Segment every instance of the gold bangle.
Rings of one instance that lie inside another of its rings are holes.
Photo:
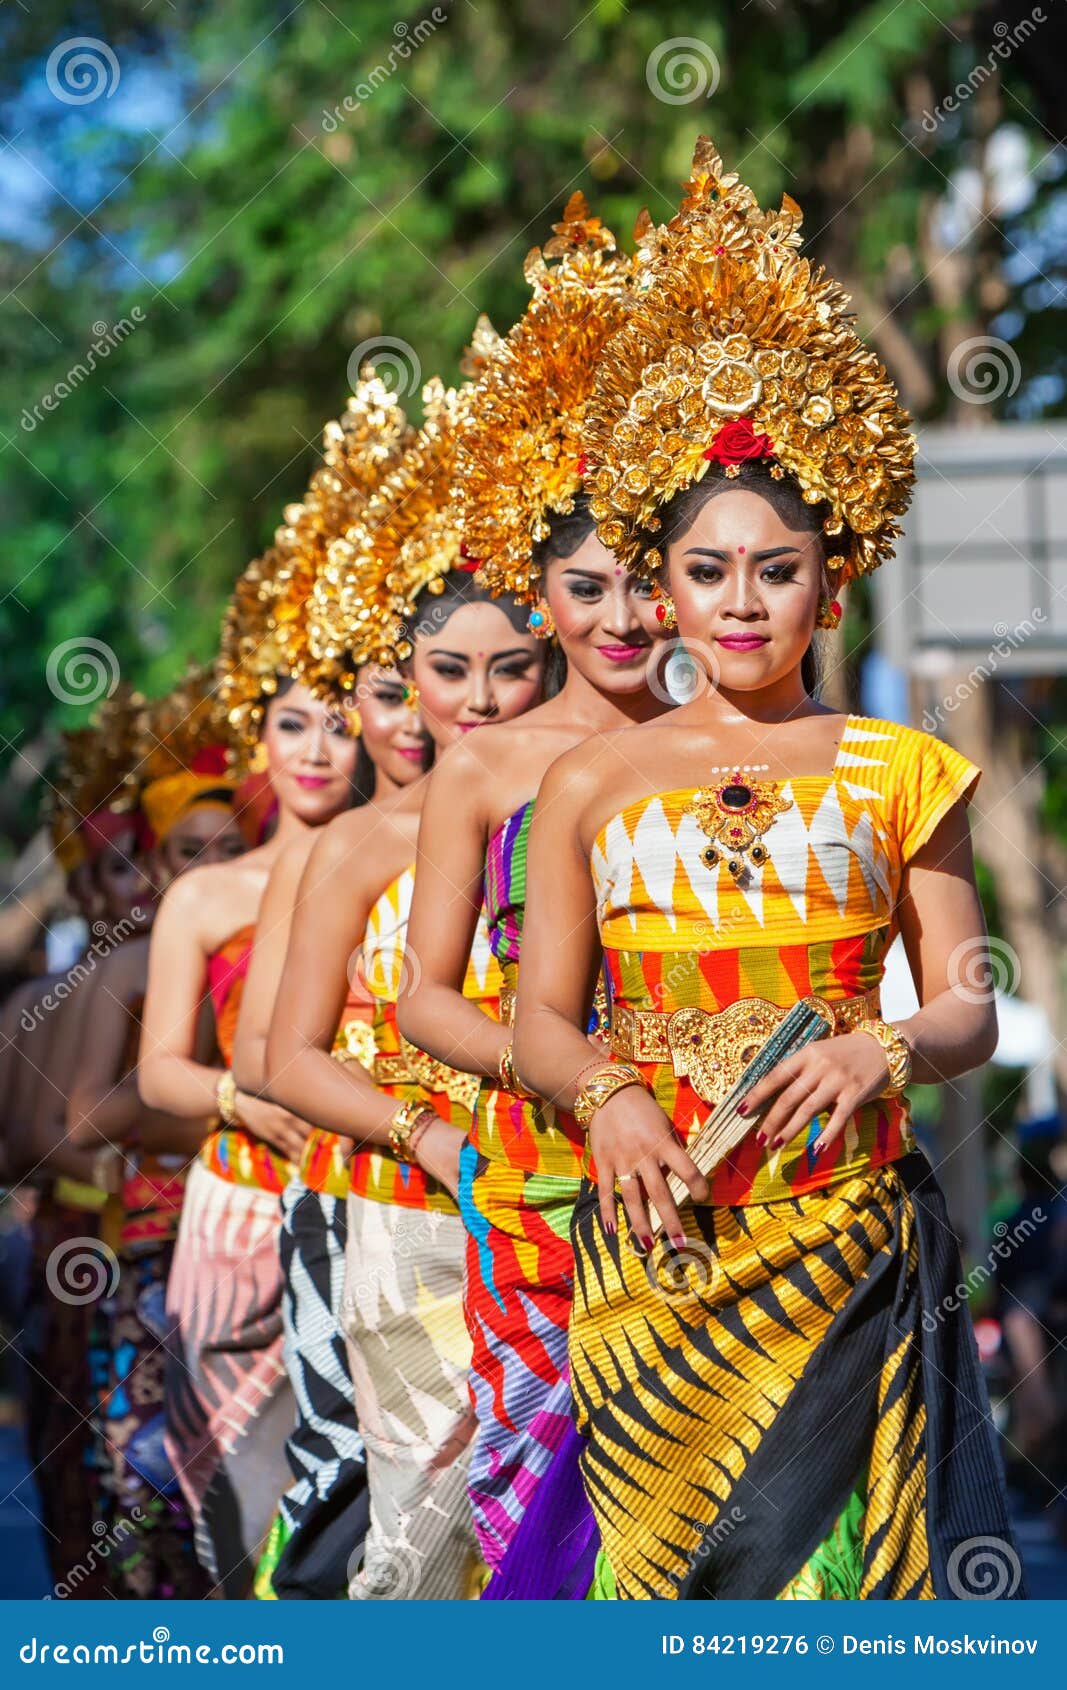
[[[648,1084],[641,1072],[631,1064],[617,1062],[600,1067],[583,1086],[577,1096],[571,1112],[576,1122],[584,1128],[588,1128],[594,1113],[619,1091],[636,1084],[648,1089]]]
[[[393,1154],[398,1161],[409,1164],[414,1161],[411,1143],[411,1136],[421,1117],[435,1114],[422,1102],[410,1100],[399,1105],[392,1115],[388,1131],[388,1141]]]
[[[537,1096],[525,1087],[517,1075],[514,1064],[513,1047],[509,1042],[500,1055],[498,1066],[498,1073],[501,1089],[521,1099],[529,1100]]]
[[[887,1097],[899,1096],[906,1088],[910,1080],[913,1058],[911,1047],[901,1033],[890,1024],[880,1019],[871,1019],[860,1022],[853,1030],[867,1034],[877,1041],[885,1053],[889,1070],[889,1079],[879,1095]]]
[[[227,1069],[220,1075],[215,1088],[216,1103],[220,1119],[226,1126],[235,1126],[238,1122],[236,1099],[237,1086],[232,1070]]]

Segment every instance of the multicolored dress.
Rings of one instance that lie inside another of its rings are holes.
[[[170,1335],[165,1386],[166,1446],[194,1519],[198,1557],[214,1583],[227,1598],[247,1596],[277,1502],[289,1479],[284,1447],[296,1414],[283,1356],[282,1281],[279,1254],[281,1197],[293,1169],[286,1159],[241,1127],[220,1127],[209,1134],[189,1173],[167,1294]],[[251,954],[254,927],[241,928],[210,960],[208,980],[215,1009],[219,1049],[229,1065],[243,986]]]
[[[466,1487],[473,1419],[467,1383],[471,1347],[463,1316],[464,1232],[454,1197],[416,1165],[400,1164],[385,1146],[357,1146],[351,1160],[343,1323],[349,1342],[357,1416],[366,1447],[371,1519],[361,1566],[354,1567],[349,1594],[356,1599],[462,1599],[475,1594],[480,1570]],[[423,1101],[464,1132],[468,1131],[478,1081],[430,1058],[400,1037],[395,1009],[403,978],[405,937],[415,874],[409,867],[386,888],[371,912],[362,949],[363,980],[375,1000],[375,1080],[380,1089],[399,1101]],[[483,924],[479,924],[464,989],[489,1015],[497,1013],[501,981]]]
[[[1005,1568],[1004,1595],[1019,1594],[1021,1575],[972,1327],[951,1293],[961,1274],[955,1241],[931,1167],[916,1148],[905,1098],[881,1097],[861,1107],[828,1152],[812,1151],[826,1116],[774,1154],[748,1136],[713,1173],[710,1204],[682,1209],[688,1244],[680,1250],[661,1242],[646,1260],[629,1247],[622,1203],[617,1235],[605,1235],[591,1184],[575,1209],[576,1288],[569,1346],[584,1478],[604,1545],[599,1592],[625,1598],[954,1598],[973,1594],[991,1555]],[[840,1033],[878,1010],[878,992],[906,867],[954,803],[971,798],[980,770],[933,737],[886,721],[849,716],[831,775],[745,783],[760,812],[764,860],[747,857],[736,880],[727,868],[739,795],[725,787],[661,792],[630,804],[601,827],[591,856],[600,931],[613,986],[613,1052],[638,1064],[683,1142],[694,1132],[786,1009],[808,995],[822,1000]]]
[[[286,1447],[293,1481],[280,1500],[278,1516],[256,1578],[256,1595],[295,1599],[346,1597],[351,1567],[361,1557],[370,1515],[364,1445],[357,1421],[346,1343],[340,1321],[344,1282],[351,1140],[315,1127],[307,1139],[300,1167],[287,1186],[282,1199],[281,1265],[284,1283],[283,1311],[285,1364],[295,1393],[297,1418]],[[355,1061],[372,1071],[375,1052],[372,1004],[350,995],[335,1039],[332,1055],[339,1062]]]
[[[461,1208],[468,1233],[464,1308],[472,1342],[471,1388],[478,1421],[470,1468],[470,1493],[481,1552],[495,1576],[483,1594],[490,1599],[584,1597],[592,1575],[596,1549],[595,1527],[577,1474],[567,1347],[574,1269],[569,1225],[581,1186],[584,1136],[572,1118],[540,1100],[525,1100],[482,1082],[462,1163]],[[526,852],[533,800],[505,820],[488,841],[485,877],[485,910],[489,941],[503,974],[502,1019],[510,1019],[516,989],[526,890]],[[540,1505],[528,1513],[539,1489]],[[541,1489],[551,1469],[553,1483]]]
[[[185,1187],[184,1158],[146,1154],[133,1144],[126,1155],[126,1176],[116,1202],[118,1270],[113,1291],[102,1307],[108,1337],[107,1370],[98,1410],[101,1447],[109,1468],[110,1531],[109,1570],[112,1589],[118,1597],[200,1599],[207,1591],[207,1580],[195,1554],[192,1522],[175,1472],[165,1452],[164,1386],[167,1330],[165,1294]],[[123,1078],[134,1071],[143,998],[127,1006],[129,1032]]]

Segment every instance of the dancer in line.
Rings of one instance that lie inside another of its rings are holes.
[[[214,1585],[226,1596],[246,1596],[277,1500],[288,1479],[284,1445],[295,1414],[282,1356],[281,1279],[278,1255],[281,1193],[302,1154],[309,1127],[302,1119],[236,1087],[231,1069],[232,1041],[260,903],[276,859],[292,838],[327,822],[350,805],[358,746],[341,712],[326,706],[291,676],[289,651],[298,634],[307,584],[290,569],[291,535],[282,527],[272,550],[251,565],[238,583],[225,625],[218,668],[220,695],[253,766],[268,774],[278,813],[271,840],[231,863],[193,869],[176,881],[164,897],[153,937],[138,1072],[140,1096],[151,1107],[193,1120],[217,1119],[188,1176],[167,1297],[172,1350],[166,1377],[167,1449],[193,1513],[198,1555]],[[197,1023],[208,991],[214,1006],[222,1064],[197,1060]],[[343,460],[343,438],[326,448]]]
[[[527,834],[538,785],[556,757],[593,736],[660,715],[668,696],[654,665],[664,639],[650,585],[625,572],[597,538],[582,487],[581,421],[603,344],[623,320],[630,263],[617,252],[614,238],[575,194],[545,248],[527,258],[526,276],[534,291],[528,310],[488,360],[461,433],[456,472],[458,519],[467,552],[479,560],[480,579],[531,604],[529,626],[563,662],[565,676],[557,696],[493,734],[465,739],[445,756],[431,777],[422,822],[408,945],[412,957],[398,1008],[401,1033],[439,1059],[482,1078],[467,1144],[462,1152],[460,1202],[467,1229],[465,1307],[473,1348],[471,1383],[479,1424],[471,1458],[470,1490],[481,1552],[490,1570],[507,1570],[487,1587],[489,1597],[586,1595],[597,1541],[573,1459],[565,1459],[527,1531],[517,1540],[517,1529],[554,1460],[574,1442],[566,1349],[574,1275],[568,1225],[580,1185],[583,1136],[569,1118],[520,1090],[511,1067],[510,1030],[523,930]],[[506,983],[500,1021],[485,1015],[462,993],[467,960],[480,917],[483,883],[490,942]]]
[[[664,615],[708,674],[707,689],[671,717],[566,754],[543,783],[532,826],[514,1057],[519,1076],[588,1126],[591,1182],[574,1215],[577,1283],[569,1346],[584,1479],[604,1544],[598,1590],[624,1597],[963,1597],[975,1538],[1014,1554],[991,1418],[968,1319],[950,1293],[961,1271],[942,1196],[912,1133],[905,1085],[955,1077],[989,1057],[997,1036],[993,1001],[955,990],[961,953],[986,944],[965,813],[980,771],[929,734],[825,708],[812,689],[814,630],[836,622],[842,585],[890,556],[912,480],[913,438],[884,369],[857,339],[839,286],[798,257],[800,211],[790,202],[768,214],[702,141],[679,216],[644,245],[645,284],[603,359],[587,418],[592,502],[602,540],[663,593]],[[715,1154],[702,1148],[701,1126],[790,1008],[803,1000],[824,1036],[777,1061],[725,1122],[738,1140]],[[887,947],[901,931],[922,1007],[897,1026],[881,1019],[878,990]],[[601,946],[612,982],[612,1061],[591,1060],[583,1029]]]
[[[349,1339],[358,1421],[366,1445],[371,1517],[365,1552],[349,1587],[354,1599],[459,1598],[474,1594],[477,1560],[465,1485],[472,1424],[466,1378],[470,1349],[462,1314],[463,1230],[456,1203],[459,1127],[468,1127],[474,1090],[469,1077],[436,1062],[399,1037],[396,1015],[424,780],[377,806],[336,822],[315,846],[302,884],[266,1058],[271,1094],[356,1142],[351,1160],[343,1323]],[[413,699],[437,749],[529,709],[541,696],[543,653],[514,601],[493,602],[463,568],[449,503],[457,414],[467,397],[431,385],[420,439],[370,508],[346,569],[319,583],[320,644],[338,656],[402,660]],[[355,1062],[339,1066],[330,1054],[356,947],[376,1007],[374,1084]],[[501,983],[482,927],[471,953],[466,990],[492,1013]]]
[[[198,1598],[208,1585],[194,1553],[191,1521],[164,1447],[165,1292],[183,1196],[186,1164],[196,1154],[207,1130],[207,1121],[182,1119],[145,1108],[137,1092],[136,1061],[148,966],[149,934],[129,939],[102,960],[87,987],[88,1000],[77,1070],[67,1109],[69,1139],[91,1151],[121,1150],[121,1185],[104,1206],[101,1232],[116,1262],[115,1284],[97,1313],[106,1326],[109,1362],[96,1413],[99,1452],[108,1487],[108,1519],[115,1543],[106,1563],[112,1591],[118,1596]],[[153,881],[162,890],[188,868],[232,861],[247,848],[234,812],[236,778],[228,771],[225,721],[210,695],[211,673],[193,671],[167,696],[139,712],[134,750],[137,776],[145,781],[140,804],[154,841],[149,859]],[[204,1025],[202,1060],[210,1060],[212,1029]]]

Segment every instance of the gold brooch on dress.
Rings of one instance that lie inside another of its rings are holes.
[[[769,855],[761,839],[778,815],[792,806],[792,800],[782,796],[773,783],[744,781],[738,770],[724,782],[714,787],[699,789],[683,813],[692,815],[712,842],[700,854],[705,865],[711,868],[724,859],[730,875],[737,881],[749,865],[762,866]]]

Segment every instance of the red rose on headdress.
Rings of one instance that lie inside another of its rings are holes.
[[[228,761],[226,749],[223,745],[207,745],[194,755],[191,767],[193,774],[225,776],[228,770]]]
[[[713,441],[703,455],[705,459],[727,465],[770,457],[775,453],[774,444],[765,433],[755,433],[751,420],[745,417],[728,421],[720,428]]]
[[[454,567],[464,572],[473,573],[480,567],[481,560],[470,555],[465,542],[461,542],[459,550],[459,559]]]
[[[577,473],[580,478],[584,478],[587,472],[587,453],[583,451],[579,457],[577,465]]]

